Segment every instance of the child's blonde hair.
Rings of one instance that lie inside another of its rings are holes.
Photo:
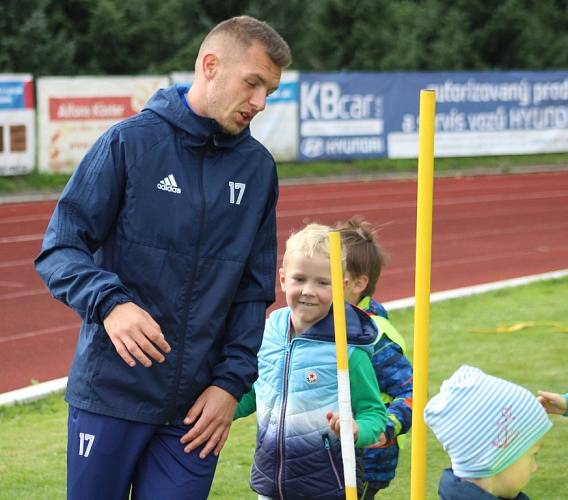
[[[283,267],[285,270],[287,258],[291,252],[299,252],[304,256],[310,258],[317,254],[329,259],[330,258],[329,241],[329,232],[333,229],[329,226],[315,223],[310,223],[301,230],[291,234],[286,243],[286,247],[283,259]],[[345,262],[345,251],[342,249],[343,262]]]

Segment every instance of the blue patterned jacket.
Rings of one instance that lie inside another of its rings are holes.
[[[385,329],[375,345],[372,361],[387,410],[387,427],[385,433],[388,441],[382,448],[364,449],[364,481],[374,483],[375,487],[386,488],[395,475],[395,471],[398,463],[399,449],[397,437],[408,432],[411,426],[412,412],[413,371],[410,362],[404,355],[402,346],[397,343],[387,335]],[[369,297],[365,297],[358,305],[372,317],[377,316],[388,322],[388,313],[382,305]],[[389,321],[389,329],[395,329]]]

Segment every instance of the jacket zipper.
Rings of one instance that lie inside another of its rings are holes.
[[[331,443],[328,434],[323,434],[322,437],[324,444],[324,446],[327,452],[330,463],[337,482],[338,488],[343,491],[343,486],[341,480],[338,470],[335,464],[331,450]]]
[[[199,252],[204,222],[205,206],[205,201],[203,183],[203,165],[204,157],[206,153],[206,149],[204,149],[201,155],[200,161],[198,165],[198,183],[200,199],[200,214],[198,228],[198,235],[195,250],[192,268],[192,272],[188,284],[188,288],[187,305],[184,316],[183,326],[181,330],[182,335],[178,349],[177,364],[173,387],[174,389],[171,414],[173,419],[175,418],[176,408],[176,403],[178,396],[179,381],[181,377],[184,350],[187,331],[188,316],[191,303],[192,292],[194,285],[194,281],[197,271],[197,266],[199,259]]]
[[[287,345],[284,369],[284,381],[281,408],[277,438],[277,451],[276,462],[277,466],[276,479],[276,487],[278,498],[284,499],[283,486],[284,441],[284,428],[288,391],[288,377],[289,373],[292,344],[291,342]]]

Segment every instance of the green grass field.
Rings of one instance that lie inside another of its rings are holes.
[[[429,395],[437,393],[441,382],[462,364],[475,365],[489,373],[518,383],[533,391],[545,389],[557,392],[568,392],[566,357],[568,350],[568,316],[566,305],[568,277],[431,305]],[[0,408],[0,499],[56,499],[65,497],[66,407],[60,394],[28,405]],[[210,498],[227,500],[252,499],[257,497],[248,489],[248,477],[255,436],[255,422],[252,416],[234,423],[227,446],[222,454]],[[555,426],[547,435],[539,456],[539,469],[525,492],[537,500],[566,500],[568,418],[554,417]],[[437,483],[441,470],[450,463],[434,437],[430,434],[428,448],[427,500],[436,499]],[[393,500],[408,499],[410,478],[410,445],[402,451],[397,477],[383,496]],[[413,325],[413,310],[392,311],[391,317],[410,345]],[[509,333],[486,332],[482,333],[471,331],[475,329],[494,330],[498,327],[529,321],[537,322],[534,326]],[[552,327],[549,322],[559,323],[563,328]]]

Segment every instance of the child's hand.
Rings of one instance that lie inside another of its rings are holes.
[[[564,396],[560,394],[542,391],[538,391],[537,399],[549,414],[557,414],[561,415],[565,414],[567,409],[567,405],[566,400]]]
[[[374,449],[379,448],[385,445],[387,441],[387,439],[385,433],[381,433],[381,434],[378,441],[366,447],[366,448],[370,449]]]
[[[328,412],[326,415],[328,422],[330,430],[334,432],[338,436],[340,436],[340,421],[338,412]],[[352,420],[353,428],[354,441],[356,441],[358,437],[358,426],[355,420]]]

